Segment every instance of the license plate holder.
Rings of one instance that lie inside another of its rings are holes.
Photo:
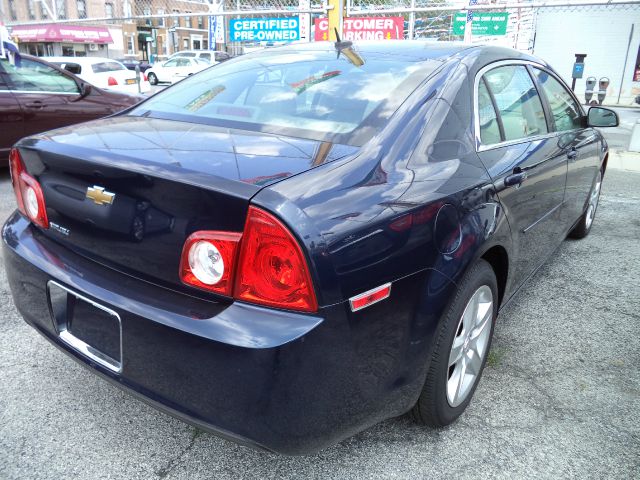
[[[117,312],[51,280],[47,285],[47,292],[50,310],[54,326],[61,341],[98,364],[118,374],[122,371],[122,334],[121,319]]]

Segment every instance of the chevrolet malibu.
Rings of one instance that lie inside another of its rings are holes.
[[[236,58],[199,73],[117,116],[22,139],[11,152],[10,165],[18,208],[2,229],[5,264],[15,304],[26,321],[55,346],[97,374],[164,411],[234,441],[287,454],[316,452],[380,421],[411,411],[416,421],[436,428],[454,422],[470,403],[485,365],[498,312],[568,235],[580,239],[591,231],[608,158],[608,147],[595,126],[616,126],[616,113],[596,106],[586,112],[557,74],[542,60],[507,49],[456,44],[388,41],[353,45],[348,42],[290,45]]]

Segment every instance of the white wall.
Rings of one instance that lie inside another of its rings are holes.
[[[536,33],[533,53],[546,61],[571,85],[571,73],[576,53],[586,53],[584,77],[576,81],[576,93],[580,100],[584,100],[585,81],[587,77],[609,77],[611,82],[604,103],[616,103],[620,92],[620,104],[631,104],[634,96],[640,94],[640,82],[632,82],[634,69],[640,43],[640,5],[628,5],[624,6],[591,6],[587,8],[571,10],[556,8],[540,8],[536,16]],[[634,32],[628,54],[627,50],[632,24]],[[627,56],[627,65],[623,76],[624,57]]]

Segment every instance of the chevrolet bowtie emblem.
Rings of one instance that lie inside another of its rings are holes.
[[[115,194],[104,190],[104,187],[95,186],[87,188],[86,198],[93,200],[94,203],[98,205],[112,204],[115,198]]]

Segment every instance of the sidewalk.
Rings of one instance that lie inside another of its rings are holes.
[[[609,159],[607,165],[607,169],[613,169],[640,172],[640,153],[625,151],[618,151],[611,149],[609,155]]]

